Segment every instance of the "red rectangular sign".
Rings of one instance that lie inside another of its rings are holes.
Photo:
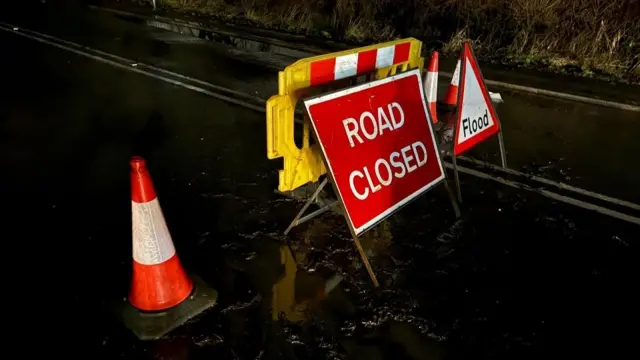
[[[304,101],[308,113],[351,227],[357,235],[369,229],[407,203],[444,179],[444,172],[431,125],[431,118],[427,108],[419,70],[410,71]]]

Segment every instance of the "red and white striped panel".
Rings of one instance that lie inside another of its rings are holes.
[[[410,52],[411,42],[398,44],[389,46],[336,57],[317,61],[311,63],[311,75],[310,86],[318,85],[345,78],[358,75],[382,68],[408,61]]]

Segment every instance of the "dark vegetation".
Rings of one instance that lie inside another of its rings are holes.
[[[226,20],[244,21],[258,26],[326,37],[336,40],[359,43],[385,40],[411,35],[423,40],[428,48],[438,49],[447,54],[457,53],[463,41],[470,40],[480,58],[562,72],[567,71],[589,76],[602,73],[628,80],[640,80],[640,0],[367,0],[157,0],[160,6],[207,15]]]

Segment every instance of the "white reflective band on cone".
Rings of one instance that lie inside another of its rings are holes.
[[[433,72],[427,72],[426,81],[425,80],[426,85],[426,89],[425,87],[426,92],[427,102],[431,103],[435,103],[437,100],[437,86],[436,81],[437,77],[437,73]]]
[[[145,203],[137,203],[132,200],[133,259],[138,263],[146,265],[153,265],[165,262],[175,255],[175,249],[170,234],[166,225],[162,211],[157,198],[153,200]]]
[[[461,63],[459,59],[457,62],[457,64],[453,75],[451,84],[455,86],[459,86],[460,68]]]

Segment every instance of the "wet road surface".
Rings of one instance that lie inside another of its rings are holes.
[[[590,354],[611,357],[632,349],[637,301],[636,287],[639,227],[470,177],[462,177],[465,200],[462,220],[455,221],[443,188],[432,191],[362,238],[383,289],[375,292],[358,260],[343,219],[331,214],[295,229],[287,239],[281,235],[301,204],[275,196],[278,164],[265,158],[264,115],[220,102],[215,99],[0,31],[0,42],[15,54],[0,58],[6,92],[0,103],[0,167],[7,239],[5,251],[22,259],[19,276],[7,280],[23,311],[13,331],[22,339],[63,354],[96,358],[370,358],[537,358],[541,356]],[[112,310],[126,295],[129,280],[131,237],[128,161],[131,154],[146,156],[180,259],[219,291],[219,305],[158,342],[139,343],[119,323]],[[554,107],[537,120],[512,124],[506,103],[497,110],[505,123],[505,135],[513,166],[528,164],[538,155],[545,161],[560,156],[575,164],[594,158],[592,143],[596,129],[565,138],[549,131],[549,114],[589,113],[580,105],[568,104],[561,111]],[[638,194],[632,173],[612,159],[598,166],[576,165],[582,181],[613,190],[632,201]],[[625,141],[638,124],[621,112],[615,122],[620,142],[610,141],[615,160],[638,143]],[[173,56],[192,58],[192,63],[206,64],[199,55],[173,50],[187,45],[163,44],[171,51],[155,58],[183,67]],[[338,274],[345,279],[327,296],[322,295],[325,282]],[[142,42],[149,33],[113,26]],[[271,320],[273,308],[294,325]],[[115,48],[124,56],[150,48]],[[568,132],[580,122],[572,116],[561,130]],[[68,31],[90,41],[94,33]],[[554,142],[566,145],[557,152],[549,152]],[[513,95],[508,102],[534,101]],[[535,135],[547,134],[547,141],[534,141]],[[601,118],[594,115],[584,123],[595,124]]]
[[[506,146],[510,168],[529,172],[572,185],[634,202],[640,202],[640,171],[629,165],[635,163],[640,144],[632,138],[640,132],[640,113],[626,111],[501,90],[505,103],[499,106],[499,115],[504,127]],[[0,20],[141,62],[157,66],[266,99],[278,91],[274,66],[281,68],[294,60],[263,53],[262,58],[270,62],[262,66],[254,66],[255,55],[249,59],[240,49],[212,43],[146,26],[145,22],[99,11],[73,7],[60,11],[55,7],[44,7],[27,17],[8,11]],[[496,143],[491,141],[471,155],[499,164]],[[446,79],[441,79],[439,89],[442,98],[448,85]],[[621,99],[628,99],[629,87],[625,86],[620,89]],[[577,83],[584,88],[586,79],[580,79]],[[611,87],[607,86],[607,92],[613,100]],[[597,87],[599,83],[595,82],[591,85]]]

